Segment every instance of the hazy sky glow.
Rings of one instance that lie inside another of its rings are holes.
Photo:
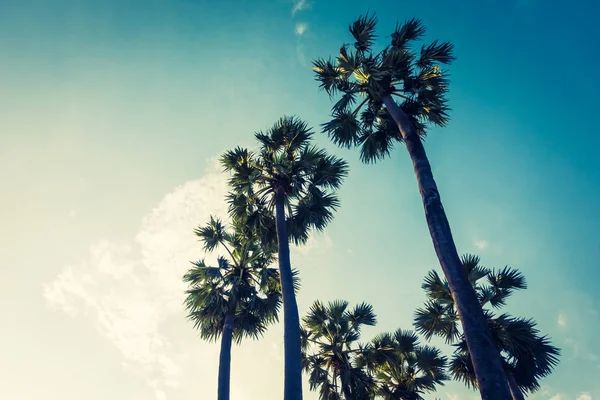
[[[314,82],[309,62],[316,56],[334,55],[341,43],[351,41],[346,26],[368,7],[359,1],[317,0],[260,0],[254,1],[142,0],[0,0],[0,181],[3,187],[0,203],[0,276],[2,327],[0,346],[0,399],[13,400],[153,400],[215,399],[219,344],[202,342],[184,319],[182,273],[203,253],[191,230],[214,213],[223,215],[225,184],[214,159],[234,145],[253,146],[252,132],[269,127],[281,115],[297,114],[316,128],[327,119],[330,103]],[[454,41],[458,59],[452,67],[451,122],[447,129],[430,131],[426,145],[460,252],[477,252],[486,266],[519,268],[531,287],[509,300],[508,312],[534,319],[563,351],[560,365],[532,400],[600,400],[600,347],[596,337],[600,327],[598,212],[600,164],[596,123],[599,84],[594,74],[600,59],[599,6],[590,0],[576,2],[531,0],[435,2],[369,1],[368,8],[380,15],[380,39],[392,32],[396,21],[420,16],[429,28],[428,38]],[[373,303],[380,323],[364,332],[365,341],[378,332],[410,327],[414,309],[425,300],[419,284],[429,269],[437,267],[408,156],[400,146],[389,159],[371,167],[359,164],[358,151],[337,150],[319,133],[317,143],[350,161],[351,172],[341,192],[342,206],[326,233],[313,237],[307,247],[294,249],[292,262],[301,272],[300,311],[302,315],[315,299]],[[282,326],[274,326],[262,340],[233,348],[232,400],[282,398]],[[441,399],[475,399],[477,394],[451,381],[436,394]],[[317,399],[306,386],[306,400]]]

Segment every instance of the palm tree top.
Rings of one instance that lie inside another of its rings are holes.
[[[348,309],[349,303],[344,300],[336,300],[325,305],[321,302],[317,301],[312,305],[307,314],[302,320],[306,329],[310,334],[311,338],[315,340],[323,339],[331,343],[342,342],[347,345],[359,339],[361,328],[364,326],[374,326],[376,323],[376,316],[371,305],[363,302],[357,305],[352,309]]]
[[[352,346],[359,340],[362,326],[375,326],[376,317],[372,306],[366,303],[361,303],[350,309],[348,301],[341,300],[337,300],[324,304],[317,300],[311,307],[303,319],[303,328],[301,332],[303,355],[303,369],[309,373],[309,382],[311,390],[319,389],[321,399],[341,399],[342,392],[347,399],[350,393],[355,398],[366,398],[372,386],[372,378],[361,368],[355,365],[356,356],[360,350],[359,346]],[[309,350],[313,350],[313,354],[308,354]]]
[[[445,338],[447,343],[455,343],[461,335],[459,328],[459,321],[453,297],[446,279],[442,279],[436,271],[432,270],[425,277],[422,286],[427,296],[427,300],[424,307],[418,309],[415,314],[415,328],[429,340],[433,335],[440,335]],[[499,309],[505,305],[508,298],[517,290],[527,289],[526,281],[522,273],[515,269],[506,266],[500,269],[490,269],[481,265],[479,256],[466,254],[461,257],[461,263],[469,280],[475,289],[480,303],[483,307],[489,304],[495,309]],[[488,312],[484,308],[484,313]]]
[[[446,97],[449,85],[448,72],[441,68],[454,60],[452,43],[434,41],[429,44],[423,44],[418,51],[413,44],[425,35],[425,28],[420,19],[413,18],[397,25],[387,45],[378,52],[373,49],[376,37],[376,28],[378,21],[375,15],[366,13],[351,24],[349,30],[355,42],[352,46],[343,43],[335,59],[316,59],[312,64],[321,89],[337,100],[332,109],[331,120],[321,126],[333,142],[343,147],[360,146],[362,162],[374,162],[387,156],[397,142],[403,141],[396,125],[383,106],[383,96],[390,95],[400,101],[400,106],[412,122],[416,133],[424,137],[427,125],[446,126],[449,112]]]
[[[374,372],[378,383],[377,395],[386,399],[423,399],[422,393],[434,391],[437,385],[443,385],[449,378],[445,372],[447,358],[435,347],[420,344],[419,339],[415,333],[408,330],[399,329],[394,332],[384,333],[377,336],[364,346],[359,357],[359,365],[363,365],[369,370]]]
[[[332,220],[334,211],[339,207],[339,199],[335,193],[348,173],[348,166],[346,162],[311,144],[313,133],[306,123],[294,116],[281,117],[271,128],[254,134],[260,146],[254,151],[239,147],[225,152],[221,158],[221,164],[230,175],[229,184],[232,190],[228,198],[231,214],[235,216],[248,216],[253,227],[263,232],[263,237],[270,237],[271,241],[275,240],[273,211],[277,194],[284,195],[287,209],[288,229],[291,239],[298,243],[303,243],[308,239],[309,229],[314,228],[321,231]]]
[[[230,314],[234,316],[233,338],[237,343],[244,337],[259,338],[269,325],[278,320],[278,313],[281,306],[281,294],[278,269],[269,266],[276,260],[273,251],[262,246],[258,237],[245,231],[239,223],[234,223],[228,230],[220,220],[211,216],[210,220],[206,225],[198,227],[195,232],[200,239],[206,251],[211,252],[219,248],[224,250],[228,256],[219,255],[215,266],[210,266],[203,260],[193,262],[193,267],[184,275],[183,280],[189,286],[186,292],[185,306],[189,313],[188,318],[199,332],[201,337],[208,340],[216,340],[223,331],[226,315]]]
[[[484,307],[489,304],[491,309],[483,308],[493,340],[501,355],[505,370],[510,372],[521,390],[533,392],[540,388],[540,379],[550,374],[559,361],[560,349],[553,346],[547,336],[542,336],[533,319],[512,317],[507,314],[494,315],[492,311],[502,308],[514,291],[526,289],[527,285],[525,278],[518,270],[506,266],[499,269],[492,269],[484,267],[476,255],[467,254],[461,257],[462,265],[469,280],[475,289],[480,303]],[[450,363],[449,370],[453,377],[472,388],[477,388],[477,383],[469,351],[463,334],[460,330],[459,318],[447,281],[440,278],[436,271],[429,271],[422,284],[428,299],[423,307],[416,310],[414,322],[416,330],[429,339],[435,335],[443,337],[447,343],[456,346]]]

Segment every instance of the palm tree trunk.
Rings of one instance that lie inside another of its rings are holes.
[[[349,383],[346,376],[344,374],[344,370],[339,373],[340,376],[342,391],[344,395],[344,400],[354,400],[354,398],[351,393]]]
[[[218,400],[229,400],[230,396],[230,377],[231,355],[232,340],[233,336],[234,321],[235,317],[232,313],[228,313],[225,317],[224,326],[221,343],[219,364],[218,387]]]
[[[285,194],[281,189],[276,194],[276,225],[278,241],[278,257],[283,300],[284,324],[284,400],[302,400],[302,379],[301,346],[300,324],[299,313],[294,291],[293,278],[291,266],[289,243],[286,228],[285,201]]]
[[[507,378],[507,382],[509,386],[512,397],[513,400],[525,400],[525,397],[522,392],[515,379],[513,374],[509,371],[505,371]]]
[[[453,295],[471,357],[482,399],[487,400],[506,400],[511,398],[499,353],[494,345],[486,320],[476,294],[463,269],[452,235],[448,220],[442,205],[440,197],[422,141],[414,130],[411,122],[408,117],[389,95],[383,95],[382,100],[390,114],[396,123],[403,138],[412,161],[424,207],[427,222],[435,250],[441,266]]]

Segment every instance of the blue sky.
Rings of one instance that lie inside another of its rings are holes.
[[[0,109],[0,181],[3,185],[0,213],[2,315],[9,321],[0,344],[0,397],[12,400],[47,399],[176,399],[214,397],[218,345],[200,342],[182,316],[179,279],[189,260],[203,255],[190,230],[213,213],[224,212],[220,193],[225,189],[213,161],[223,150],[236,145],[252,146],[252,132],[266,128],[284,114],[296,114],[316,127],[327,119],[330,103],[314,81],[309,60],[335,54],[342,42],[350,40],[347,27],[368,5],[353,1],[197,1],[68,1],[0,0]],[[600,160],[595,154],[600,145],[594,124],[599,84],[594,74],[600,58],[600,36],[596,21],[600,6],[589,0],[543,2],[539,0],[469,1],[460,2],[369,2],[368,8],[379,15],[382,41],[397,21],[420,16],[428,28],[427,38],[453,41],[458,59],[452,66],[451,122],[447,128],[432,130],[425,142],[460,252],[477,252],[486,266],[519,268],[528,279],[530,289],[514,296],[507,309],[516,315],[532,317],[563,351],[561,363],[534,399],[600,399],[600,348],[594,336],[600,327],[598,212]],[[359,163],[358,152],[334,148],[323,135],[316,135],[319,144],[350,161],[351,173],[341,191],[342,207],[325,234],[316,236],[307,248],[294,250],[294,262],[302,272],[303,289],[298,299],[302,314],[315,299],[372,302],[379,317],[379,326],[365,332],[365,339],[377,332],[410,326],[413,311],[424,299],[419,283],[428,270],[437,266],[407,153],[399,146],[390,159],[369,167]],[[233,399],[276,398],[281,394],[281,326],[274,327],[261,342],[249,342],[233,351]],[[472,398],[475,394],[452,382],[439,392],[442,399]]]

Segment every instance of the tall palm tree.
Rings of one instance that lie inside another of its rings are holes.
[[[485,307],[484,312],[496,347],[501,355],[508,385],[513,399],[518,400],[523,399],[526,392],[532,393],[540,388],[539,380],[550,374],[558,362],[560,350],[552,345],[547,336],[541,336],[533,319],[513,318],[506,314],[496,315],[489,309]],[[428,299],[424,307],[417,310],[415,316],[415,328],[428,339],[435,335],[445,338],[446,343],[455,345],[456,349],[451,361],[450,370],[454,378],[463,382],[469,387],[477,388],[478,383],[475,376],[470,350],[458,325],[459,316],[456,311],[456,305],[446,280],[442,280],[435,271],[431,271],[426,277],[422,286],[426,292]],[[507,299],[513,292],[527,287],[524,276],[517,270],[507,267],[497,270],[492,270],[481,266],[479,257],[468,254],[462,257],[462,265],[467,276],[477,294],[481,306],[499,310],[505,305]]]
[[[302,334],[303,342],[303,366],[305,371],[309,373],[310,390],[319,390],[320,400],[342,399],[351,400],[368,399],[375,386],[372,377],[356,361],[361,348],[355,346],[359,340],[362,326],[375,326],[376,318],[371,305],[362,303],[349,310],[349,302],[338,300],[325,305],[319,301],[315,302],[303,319],[304,327]]]
[[[433,392],[438,385],[443,385],[448,378],[445,372],[447,360],[440,350],[431,346],[421,345],[418,338],[414,332],[399,329],[395,332],[378,335],[368,344],[364,347],[359,358],[359,365],[363,365],[375,374],[376,380],[376,396],[385,400],[423,400],[425,393]]]
[[[259,143],[259,151],[253,152],[239,147],[224,154],[220,160],[226,171],[232,172],[229,182],[232,189],[230,197],[230,210],[233,215],[242,215],[250,210],[249,222],[268,244],[277,240],[279,267],[283,298],[284,320],[284,400],[302,400],[302,370],[299,311],[294,293],[289,244],[290,238],[296,243],[303,243],[307,240],[311,229],[323,230],[332,219],[339,202],[335,194],[347,173],[347,163],[310,144],[313,133],[306,123],[295,117],[283,117],[267,131],[254,134]],[[276,238],[271,234],[276,231]]]
[[[396,143],[404,143],[412,161],[425,212],[427,222],[436,253],[457,305],[482,396],[486,399],[508,399],[510,395],[500,360],[475,293],[463,271],[451,231],[421,138],[425,133],[428,125],[445,126],[448,119],[445,94],[448,90],[448,74],[441,67],[454,59],[452,43],[435,41],[422,47],[418,53],[412,43],[424,35],[425,29],[420,20],[414,18],[396,26],[389,44],[378,53],[373,50],[377,20],[375,16],[366,14],[350,25],[350,31],[355,41],[353,48],[344,43],[335,60],[318,59],[314,61],[314,69],[321,88],[332,97],[339,94],[339,99],[332,108],[332,119],[323,125],[323,129],[335,144],[344,147],[360,147],[360,155],[363,162],[370,163],[388,156]]]
[[[270,324],[278,319],[278,312],[281,306],[281,294],[278,269],[268,267],[274,260],[274,253],[261,247],[259,236],[250,234],[237,220],[232,230],[227,230],[220,220],[211,217],[209,224],[194,230],[203,243],[205,250],[212,251],[219,247],[226,251],[228,257],[218,256],[216,266],[209,266],[203,260],[193,263],[193,267],[184,275],[183,280],[189,285],[185,302],[185,306],[189,313],[188,318],[199,331],[201,338],[212,341],[221,336],[218,383],[218,400],[229,400],[230,386],[231,347],[233,341],[240,342],[243,337],[259,338]]]

